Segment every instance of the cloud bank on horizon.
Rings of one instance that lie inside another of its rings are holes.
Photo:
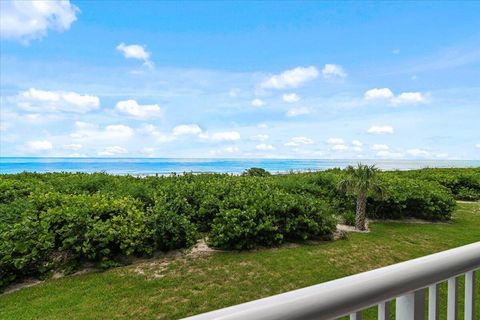
[[[130,157],[310,158],[407,159],[480,159],[480,35],[478,28],[480,3],[438,4],[417,4],[413,14],[409,3],[389,5],[378,3],[368,18],[343,3],[310,3],[301,7],[289,2],[276,5],[261,3],[190,3],[180,10],[170,3],[145,2],[141,7],[124,2],[120,11],[103,2],[50,1],[8,1],[0,1],[1,60],[0,77],[0,156]],[[446,19],[453,12],[463,15],[463,22]],[[422,16],[424,23],[417,25],[410,23],[413,15]],[[369,8],[358,3],[358,11],[367,12]],[[372,28],[380,34],[371,35]]]

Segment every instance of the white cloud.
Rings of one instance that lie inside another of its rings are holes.
[[[265,102],[263,100],[256,98],[251,101],[251,105],[255,107],[260,107],[265,105]]]
[[[269,136],[265,134],[259,134],[254,136],[253,137],[252,135],[251,140],[258,141],[265,141],[269,139]]]
[[[262,124],[258,124],[257,127],[257,128],[262,129],[267,129],[268,127],[268,125],[264,123],[260,123]]]
[[[394,105],[407,104],[412,104],[425,103],[427,100],[426,96],[420,92],[403,92],[392,100],[392,104]]]
[[[82,147],[82,145],[80,144],[68,144],[63,146],[63,149],[77,151],[81,149]]]
[[[347,75],[342,66],[334,64],[325,64],[324,68],[322,70],[323,77],[327,79],[332,78],[345,78]]]
[[[237,141],[241,139],[241,136],[239,132],[234,131],[230,131],[228,132],[216,132],[208,136],[206,136],[209,140],[216,141]]]
[[[396,152],[392,152],[384,150],[383,150],[376,152],[376,156],[384,158],[402,158],[404,155],[402,153]]]
[[[105,131],[104,131],[107,135],[111,135],[111,136],[120,138],[121,137],[129,137],[133,135],[133,129],[125,125],[120,124],[118,125],[109,125],[105,127]]]
[[[283,145],[288,146],[290,146],[288,147],[295,146],[304,145],[313,144],[314,142],[315,141],[307,137],[300,136],[298,137],[294,137],[290,139],[291,140]]]
[[[111,156],[115,155],[124,154],[128,153],[128,150],[122,147],[118,146],[112,146],[110,147],[106,147],[103,151],[99,152],[98,153],[99,156]]]
[[[314,79],[318,77],[319,72],[316,67],[312,66],[307,67],[297,67],[293,69],[287,70],[278,75],[274,75],[260,84],[260,87],[268,89],[276,89],[295,88],[300,86],[309,81]]]
[[[411,149],[407,150],[407,153],[412,156],[417,157],[425,157],[430,156],[430,153],[428,151],[421,149]]]
[[[14,98],[18,107],[24,110],[34,112],[55,112],[62,111],[66,112],[85,113],[98,108],[100,105],[100,99],[96,96],[79,94],[75,92],[55,91],[47,91],[30,88],[29,90],[21,92],[16,96]]]
[[[155,126],[151,124],[144,124],[136,131],[141,134],[154,137],[157,141],[157,142],[162,143],[169,142],[175,140],[175,138],[173,135],[167,134],[160,132],[158,128]]]
[[[446,158],[450,155],[447,153],[438,153],[440,154],[436,154],[435,157],[440,158]]]
[[[201,133],[202,133],[202,129],[196,124],[181,124],[183,125],[179,125],[173,128],[173,133],[175,136],[188,135],[197,135]]]
[[[130,59],[134,59],[141,60],[143,61],[145,66],[149,67],[153,67],[153,63],[150,59],[150,53],[145,50],[145,46],[135,44],[129,45],[124,44],[126,43],[121,43],[115,48],[123,54],[125,58]]]
[[[326,140],[327,144],[337,145],[344,144],[344,140],[339,138],[330,138]]]
[[[480,143],[479,143],[475,145],[475,147],[480,149]]]
[[[47,151],[51,150],[53,148],[53,144],[50,141],[46,140],[36,140],[32,141],[28,141],[27,143],[27,147],[31,149],[31,151],[35,151],[38,152]]]
[[[427,100],[427,95],[420,92],[405,92],[401,93],[397,96],[394,95],[392,91],[388,88],[376,88],[368,90],[364,93],[364,99],[370,101],[374,101],[378,100],[380,101],[384,100],[388,100],[392,106],[397,106],[403,104],[411,104],[426,103],[428,99]]]
[[[384,144],[374,144],[371,148],[372,150],[379,151],[384,151],[389,150],[389,146]]]
[[[140,151],[140,153],[150,156],[155,153],[156,149],[152,147],[143,147]]]
[[[275,148],[275,147],[269,144],[261,143],[263,144],[259,144],[254,147],[258,150],[264,151],[269,150],[274,150]]]
[[[345,145],[341,144],[336,144],[338,145],[333,145],[331,149],[335,151],[344,151],[348,149],[349,148]]]
[[[287,117],[294,117],[302,115],[310,114],[310,110],[308,108],[304,107],[299,107],[301,108],[293,108],[288,110],[286,114]]]
[[[0,3],[0,33],[2,38],[9,39],[19,40],[27,44],[29,40],[39,39],[47,35],[47,30],[63,31],[68,30],[73,22],[77,19],[76,15],[80,10],[68,1],[51,0],[21,1],[22,0],[10,1],[2,0]]]
[[[351,144],[356,147],[362,147],[363,145],[363,143],[361,141],[357,140],[352,140]]]
[[[393,134],[394,132],[394,131],[393,127],[389,126],[371,126],[367,131],[368,133],[375,134]]]
[[[392,91],[388,88],[375,88],[373,89],[367,90],[364,94],[364,98],[367,100],[386,99],[390,99],[394,97],[394,95]]]
[[[147,118],[160,117],[163,115],[163,111],[158,104],[145,105],[141,105],[136,101],[132,99],[127,100],[117,101],[116,108],[117,112],[131,116],[137,118]]]
[[[226,147],[224,150],[229,153],[235,153],[240,151],[238,147],[236,146],[228,146],[230,147]]]
[[[282,98],[284,102],[291,103],[292,103],[296,102],[300,100],[300,96],[299,96],[295,93],[291,93],[289,94],[283,94]]]
[[[76,130],[70,134],[70,137],[75,139],[82,140],[92,140],[96,141],[100,140],[113,141],[119,139],[124,139],[132,137],[134,134],[134,130],[128,126],[120,124],[106,126],[103,130],[99,130],[97,126],[94,124],[82,122],[77,121],[75,124]]]
[[[392,50],[392,53],[395,54],[399,54],[400,53],[400,49],[397,48],[397,49]]]

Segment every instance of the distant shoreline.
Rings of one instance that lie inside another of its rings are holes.
[[[442,168],[463,168],[480,167],[480,160],[401,160],[369,159],[231,159],[158,158],[59,158],[1,157],[0,162],[0,173],[5,174],[28,172],[46,173],[51,172],[83,172],[87,173],[102,172],[117,175],[127,175],[144,176],[165,175],[186,173],[218,173],[239,174],[250,167],[260,167],[274,174],[282,174],[290,172],[297,172],[320,171],[336,168],[344,168],[349,165],[354,165],[360,162],[367,164],[375,164],[381,169],[386,171],[393,170],[409,170],[429,167]]]

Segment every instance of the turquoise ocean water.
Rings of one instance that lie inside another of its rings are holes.
[[[273,173],[278,173],[292,171],[323,170],[331,168],[343,168],[350,164],[354,165],[360,162],[367,164],[375,164],[380,168],[386,170],[404,170],[428,167],[480,167],[480,160],[362,160],[288,159],[176,159],[154,158],[38,158],[16,157],[2,157],[0,161],[0,173],[16,173],[25,171],[32,172],[98,172],[102,171],[113,174],[147,175],[192,172],[196,173],[203,172],[236,173],[240,173],[244,170],[251,167],[261,167]]]

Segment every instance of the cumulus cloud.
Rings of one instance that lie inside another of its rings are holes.
[[[344,144],[345,143],[343,139],[337,138],[328,138],[326,142],[327,144],[336,145]]]
[[[263,100],[256,98],[251,101],[251,105],[255,107],[260,107],[265,105],[265,102]]]
[[[474,146],[479,149],[480,149],[480,143],[479,143]]]
[[[307,137],[301,136],[298,137],[295,137],[291,138],[289,142],[285,143],[285,146],[290,146],[288,147],[296,146],[313,144],[314,142],[315,141]]]
[[[151,124],[144,124],[139,128],[138,127],[137,132],[143,135],[151,136],[155,138],[158,142],[163,143],[171,141],[175,139],[176,138],[172,135],[162,133],[157,127]]]
[[[302,115],[310,114],[310,110],[308,108],[304,107],[299,107],[301,108],[292,108],[287,111],[286,116],[289,117],[294,117]]]
[[[124,43],[120,43],[116,48],[117,50],[121,52],[126,59],[134,59],[141,60],[144,62],[144,66],[150,67],[150,68],[154,66],[153,62],[150,59],[150,53],[146,51],[145,46],[139,45],[137,44],[127,45]]]
[[[348,146],[341,144],[336,144],[338,145],[333,145],[331,149],[335,151],[344,151],[348,149]]]
[[[342,66],[334,64],[325,64],[324,68],[322,70],[322,74],[325,79],[336,78],[345,78],[347,75]]]
[[[98,153],[99,156],[112,156],[117,155],[124,154],[128,153],[128,150],[122,147],[118,146],[112,146],[110,147],[106,147],[103,151],[99,152]]]
[[[412,156],[417,157],[426,157],[430,156],[430,153],[428,151],[421,149],[411,149],[407,150],[407,153]]]
[[[254,147],[258,150],[264,151],[269,150],[273,150],[276,148],[272,145],[263,143],[261,144],[259,144]]]
[[[284,102],[291,103],[292,103],[296,102],[300,100],[300,96],[299,96],[295,93],[290,93],[288,94],[283,94],[282,98]]]
[[[202,129],[196,124],[181,124],[183,125],[179,125],[173,128],[173,133],[175,136],[190,135],[198,135],[202,133]]]
[[[392,100],[392,104],[394,105],[409,104],[414,104],[425,103],[427,100],[427,98],[423,93],[419,92],[403,92]]]
[[[53,144],[50,141],[46,140],[34,140],[32,141],[28,141],[27,143],[27,147],[31,150],[29,151],[41,152],[48,151],[52,149],[53,148]]]
[[[251,140],[256,141],[265,141],[269,139],[269,136],[266,134],[259,134],[254,136],[253,137],[252,135]]]
[[[300,86],[307,82],[312,80],[318,77],[319,73],[316,67],[312,66],[307,67],[297,67],[293,69],[287,70],[279,74],[272,76],[260,84],[260,87],[267,89],[278,89],[295,88]]]
[[[394,131],[393,127],[389,126],[371,126],[367,131],[368,133],[373,134],[393,134],[394,132]]]
[[[52,30],[60,32],[68,30],[73,22],[77,19],[77,15],[80,11],[75,5],[71,4],[69,0],[44,0],[28,1],[16,0],[12,1],[2,0],[0,3],[0,33],[2,38],[6,39],[19,40],[27,44],[29,40],[40,39],[46,36],[48,30]]]
[[[384,151],[389,150],[389,146],[384,144],[374,144],[371,148],[372,150],[379,151]]]
[[[387,88],[376,88],[368,90],[364,93],[364,99],[368,101],[388,101],[391,105],[396,106],[404,104],[414,104],[425,103],[428,101],[427,96],[429,95],[419,92],[405,92],[401,93],[397,96],[395,96],[391,89]]]
[[[84,122],[76,121],[75,126],[76,130],[70,134],[70,137],[79,140],[93,140],[97,141],[100,140],[113,141],[117,139],[124,139],[132,137],[134,133],[134,130],[128,126],[121,124],[111,125],[107,125],[104,129],[100,129],[94,124]]]
[[[229,153],[235,153],[240,151],[240,149],[236,146],[229,146],[223,149],[225,150],[225,151]]]
[[[83,95],[75,92],[57,91],[51,91],[39,90],[31,87],[29,90],[23,91],[13,98],[19,108],[27,111],[36,112],[55,112],[62,111],[66,112],[85,113],[98,108],[100,105],[100,100],[97,96],[89,95]]]
[[[158,104],[145,105],[141,105],[136,101],[132,99],[127,100],[117,101],[116,108],[117,112],[136,118],[147,118],[160,117],[163,115],[163,111]]]
[[[392,91],[388,88],[375,88],[373,89],[367,90],[364,94],[364,98],[367,100],[388,99],[390,99],[394,97],[394,95]]]
[[[361,141],[357,140],[352,140],[351,144],[356,147],[362,147],[363,145],[363,143]]]

